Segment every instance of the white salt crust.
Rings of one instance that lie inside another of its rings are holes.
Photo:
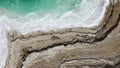
[[[40,19],[38,19],[36,14],[32,13],[24,17],[25,18],[30,17],[30,19],[27,19],[23,20],[23,18],[15,19],[7,17],[7,15],[5,14],[1,15],[0,18],[0,68],[4,68],[8,53],[8,47],[7,43],[6,31],[15,30],[19,31],[20,33],[25,34],[30,32],[39,30],[44,31],[54,30],[62,28],[80,27],[89,27],[98,26],[100,22],[104,16],[106,8],[106,6],[108,6],[110,0],[83,0],[82,4],[80,4],[84,6],[84,8],[82,7],[75,10],[83,9],[84,11],[88,11],[90,6],[92,7],[91,1],[94,5],[93,6],[97,9],[93,9],[95,10],[90,13],[92,14],[88,14],[88,12],[85,12],[87,17],[83,17],[84,20],[83,21],[81,17],[80,19],[82,20],[79,20],[79,12],[77,17],[75,13],[74,12],[73,14],[74,10],[67,13],[62,16],[60,16],[62,17],[56,20],[58,21],[54,22],[51,21],[54,21],[54,18],[50,19],[48,19],[52,17],[50,15],[46,15],[46,16]],[[49,20],[43,23],[42,22],[46,20]],[[87,2],[90,4],[85,4]],[[64,20],[64,19],[68,19],[69,20]],[[82,13],[80,14],[81,16],[82,14]],[[71,20],[72,19],[74,20]]]

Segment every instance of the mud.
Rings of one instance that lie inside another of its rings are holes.
[[[8,31],[9,47],[9,54],[6,63],[5,68],[119,68],[120,66],[120,22],[119,23],[120,17],[120,0],[109,0],[111,1],[108,7],[106,8],[107,10],[105,15],[104,18],[101,23],[98,27],[88,28],[80,28],[82,27],[65,29],[55,31],[43,32],[39,31],[30,33],[25,35],[23,35],[14,30],[9,32]]]

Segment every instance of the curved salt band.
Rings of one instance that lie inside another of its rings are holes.
[[[54,30],[62,28],[62,29],[65,28],[81,27],[89,27],[98,26],[100,22],[104,16],[106,10],[106,6],[109,4],[109,0],[84,0],[78,5],[77,6],[77,7],[72,10],[67,12],[58,18],[55,15],[57,14],[50,14],[50,13],[45,15],[42,17],[41,17],[35,13],[34,12],[27,15],[23,17],[15,18],[11,18],[6,16],[8,15],[2,16],[4,17],[2,21],[3,22],[8,25],[11,29],[17,30],[22,33],[27,33],[33,31],[41,30],[42,31],[47,31]]]

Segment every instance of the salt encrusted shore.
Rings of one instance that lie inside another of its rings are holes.
[[[120,42],[119,44],[120,38],[120,27],[119,23],[120,15],[120,0],[109,0],[110,2],[104,15],[104,17],[99,25],[100,26],[88,28],[77,27],[79,28],[70,28],[62,29],[54,31],[44,32],[39,31],[33,32],[28,33],[23,35],[15,30],[11,31],[8,31],[7,36],[8,34],[8,42],[9,52],[5,67],[6,68],[40,68],[38,67],[47,68],[65,68],[70,66],[72,67],[73,65],[73,68],[77,66],[80,67],[88,67],[92,66],[95,67],[95,66],[103,68],[107,67],[108,68],[112,67],[115,68],[119,68],[120,63],[119,65],[120,59],[119,57],[120,53]],[[92,63],[87,63],[90,62]]]
[[[91,27],[98,26],[102,19],[103,19],[105,12],[107,8],[108,5],[109,7],[109,2],[110,4],[109,0],[98,0],[100,1],[92,0],[84,0],[86,3],[86,1],[90,1],[89,3],[91,5],[93,4],[91,3],[90,2],[92,1],[96,3],[96,5],[92,6],[92,7],[96,6],[94,10],[91,10],[93,11],[89,13],[87,12],[87,14],[89,15],[84,19],[83,20],[85,21],[78,20],[80,21],[64,22],[58,20],[63,20],[65,16],[67,15],[67,18],[71,17],[70,19],[71,21],[73,16],[74,17],[75,13],[68,12],[62,15],[59,19],[55,20],[55,22],[51,22],[51,20],[49,21],[43,20],[45,19],[49,20],[47,19],[50,18],[45,16],[45,18],[43,17],[44,18],[39,18],[39,16],[38,15],[34,13],[29,13],[31,14],[26,15],[23,17],[21,16],[17,18],[18,17],[14,17],[15,14],[11,13],[11,15],[10,13],[3,15],[4,20],[3,18],[2,22],[4,22],[9,28],[9,30],[16,30],[16,31],[21,33],[23,34],[30,33],[36,31],[41,31],[45,32],[45,31],[47,32],[52,30],[57,31],[59,29],[63,29],[63,31],[66,27],[66,29],[69,28],[67,29],[78,27]],[[82,6],[78,6],[82,8],[81,9],[79,7],[79,10],[83,9],[84,12],[85,10],[86,9],[86,12],[87,11],[90,11],[88,10],[87,9],[90,9],[87,7],[89,6],[83,3],[83,6],[81,7]],[[72,13],[73,15],[72,17],[71,15]],[[77,18],[79,17],[75,17],[75,19]],[[42,20],[45,22],[40,21]],[[10,15],[10,17],[8,16]],[[13,18],[12,16],[13,14]],[[63,19],[61,19],[62,17]],[[69,20],[68,18],[67,20]],[[84,13],[83,14],[84,16]],[[63,26],[60,26],[61,25]]]

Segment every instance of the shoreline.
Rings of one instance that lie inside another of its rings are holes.
[[[69,60],[76,59],[80,59],[84,60],[79,63],[81,63],[85,60],[84,59],[83,57],[86,57],[90,62],[90,58],[94,58],[93,59],[96,63],[96,60],[100,62],[99,64],[104,66],[105,65],[115,66],[114,64],[118,64],[120,58],[119,57],[119,53],[118,53],[120,49],[119,46],[120,43],[117,43],[120,41],[119,38],[119,29],[120,9],[120,1],[119,1],[116,3],[115,4],[116,0],[112,1],[111,1],[109,6],[107,10],[104,18],[98,27],[92,28],[76,28],[59,30],[55,32],[54,31],[46,32],[41,32],[39,31],[27,34],[22,34],[15,31],[11,32],[8,32],[9,46],[9,55],[6,63],[6,67],[4,68],[11,67],[16,67],[21,68],[21,67],[25,68],[36,67],[40,65],[40,67],[43,66],[53,68],[57,68],[62,66],[67,65],[65,59]],[[103,62],[100,60],[105,60],[103,61],[108,63],[100,64]],[[41,62],[45,60],[46,60],[46,62]],[[112,62],[113,64],[112,64],[108,62]],[[31,61],[32,58],[33,64]],[[50,61],[47,62],[47,59],[48,60]],[[84,54],[82,53],[83,51],[84,53]],[[52,57],[51,55],[52,52]],[[18,54],[20,55],[15,55]],[[91,64],[93,63],[92,61]],[[117,50],[116,48],[117,46]],[[60,53],[59,51],[60,49]],[[66,50],[67,49],[69,50]],[[78,53],[80,54],[77,54]],[[15,59],[17,60],[14,60]],[[112,60],[109,60],[110,59]],[[52,62],[53,61],[55,62]],[[70,62],[71,64],[71,61]],[[12,62],[14,63],[11,63]],[[56,65],[53,65],[54,64]],[[89,67],[89,64],[88,65]]]
[[[19,20],[12,19],[14,20],[7,18],[6,17],[5,21],[3,19],[3,22],[6,22],[5,25],[6,25],[11,29],[9,30],[14,30],[19,31],[19,32],[24,34],[32,32],[38,31],[38,30],[43,32],[43,31],[47,32],[52,31],[56,31],[60,29],[62,30],[65,29],[80,28],[78,27],[87,28],[91,28],[97,26],[98,26],[98,21],[99,23],[102,19],[102,18],[104,15],[106,11],[106,7],[107,7],[109,3],[108,0],[104,1],[100,1],[99,6],[99,8],[101,4],[102,5],[102,10],[101,10],[97,8],[96,8],[92,14],[92,15],[89,16],[89,19],[88,17],[86,21],[81,24],[80,23],[82,22],[78,23],[73,23],[75,24],[71,23],[67,23],[69,24],[65,23],[61,24],[62,23],[42,23],[38,21],[40,20],[36,21],[33,21],[33,23],[30,19],[30,21],[26,21],[22,23],[22,21],[21,20],[25,18],[21,18],[19,22]],[[102,3],[102,2],[106,2],[105,3],[103,6]],[[97,15],[101,17],[97,18],[96,17]],[[33,28],[32,29],[32,30],[29,29]],[[96,16],[94,15],[97,14]],[[18,26],[21,25],[20,27]],[[64,26],[59,26],[62,25]],[[99,13],[96,13],[97,12]],[[9,21],[6,21],[7,20]],[[37,24],[34,24],[35,23]],[[84,24],[85,23],[87,24]],[[46,25],[47,24],[49,25]],[[90,25],[91,24],[93,25]],[[27,26],[28,25],[30,26]]]
[[[112,0],[110,5],[109,3],[109,8],[108,6],[104,15],[104,17],[101,22],[98,26],[99,27],[86,28],[82,27],[68,28],[62,29],[58,29],[54,31],[38,31],[39,29],[34,31],[30,31],[29,33],[29,31],[25,33],[23,30],[23,32],[15,29],[10,30],[6,30],[10,27],[6,28],[7,24],[6,27],[3,23],[5,30],[6,31],[8,32],[7,33],[8,41],[8,47],[9,52],[8,57],[6,56],[8,58],[6,64],[5,68],[11,67],[14,68],[14,64],[15,65],[19,67],[22,67],[18,64],[24,64],[20,62],[23,61],[24,57],[22,60],[20,55],[14,55],[13,52],[15,52],[17,54],[23,55],[22,57],[23,57],[27,55],[26,51],[27,50],[28,50],[27,52],[31,52],[35,50],[37,51],[37,49],[45,48],[50,46],[54,46],[55,44],[55,47],[58,43],[60,46],[62,42],[63,43],[62,45],[73,44],[77,42],[75,41],[79,42],[88,43],[88,44],[92,42],[97,42],[94,40],[98,39],[98,43],[101,39],[103,40],[107,34],[105,33],[108,31],[112,28],[116,26],[118,24],[114,22],[116,21],[118,16],[117,14],[119,13],[118,10],[115,9],[117,8],[114,8],[111,6],[115,0],[112,3]],[[112,14],[111,12],[108,11],[112,11],[114,9],[114,11],[117,11],[115,12],[117,13],[113,12],[113,14],[115,14],[116,15],[113,15],[111,19],[109,19],[111,14]],[[41,44],[41,46],[35,46],[35,47],[33,46],[38,44]],[[32,43],[34,43],[32,42],[37,43],[32,45],[29,44]],[[31,45],[29,46],[24,45],[26,46],[23,45],[23,44]],[[6,59],[7,58],[2,59],[5,61]],[[17,62],[14,60],[15,58],[17,61]],[[56,40],[56,36],[58,37]],[[5,64],[1,65],[1,66],[5,66],[3,65]],[[120,4],[119,0],[118,3]],[[112,18],[115,17],[116,19]],[[115,7],[119,8],[116,6],[115,6]],[[5,48],[7,48],[6,45]],[[13,63],[10,62],[14,61],[13,62]],[[108,21],[109,23],[106,22]],[[41,41],[40,43],[38,42]],[[18,46],[15,45],[20,45]],[[116,5],[115,3],[114,5]],[[54,36],[55,34],[55,38]],[[52,37],[52,41],[51,39]],[[2,63],[4,63],[3,61]],[[21,44],[18,44],[19,43]]]

